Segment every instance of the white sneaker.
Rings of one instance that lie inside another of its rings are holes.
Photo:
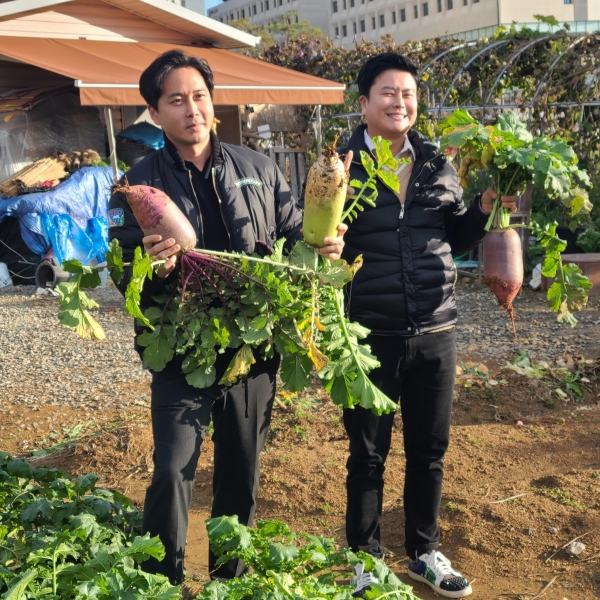
[[[463,577],[460,573],[451,568],[451,563],[440,551],[430,551],[419,556],[417,560],[409,560],[408,567],[408,574],[411,578],[429,585],[434,591],[443,596],[450,598],[461,598],[472,594],[472,589],[467,579]]]
[[[379,583],[379,580],[371,573],[363,571],[365,567],[364,563],[360,563],[354,566],[355,576],[350,582],[356,586],[351,595],[356,598],[361,598],[366,590],[373,584]]]

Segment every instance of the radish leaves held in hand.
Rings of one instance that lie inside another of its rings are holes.
[[[373,140],[375,147],[376,160],[368,153],[364,151],[360,153],[361,163],[368,176],[365,182],[355,179],[350,182],[350,186],[356,190],[355,195],[351,197],[350,206],[343,212],[342,221],[347,219],[351,222],[357,217],[359,212],[365,210],[360,203],[363,201],[374,208],[378,194],[376,183],[378,178],[395,193],[399,192],[400,183],[396,173],[400,165],[410,161],[406,159],[396,159],[391,152],[391,142],[377,135]],[[367,196],[370,189],[371,193]]]
[[[592,207],[585,192],[579,185],[591,185],[586,172],[578,168],[578,159],[574,151],[562,140],[542,136],[534,138],[515,112],[500,113],[496,126],[484,126],[478,122],[465,110],[458,110],[438,124],[437,131],[441,138],[441,148],[451,155],[458,153],[460,163],[458,174],[462,186],[466,188],[469,171],[486,169],[489,173],[498,196],[486,225],[487,235],[484,242],[484,270],[486,281],[502,306],[508,311],[514,326],[512,300],[522,285],[522,257],[516,246],[521,246],[517,236],[506,232],[510,225],[510,212],[502,207],[501,196],[515,195],[530,184],[541,187],[549,197],[559,200],[569,209],[571,217],[577,219],[589,213]],[[558,313],[558,321],[573,325],[577,322],[571,311],[582,307],[587,299],[585,292],[589,282],[575,265],[571,265],[568,271],[573,273],[573,277],[559,278],[552,292],[548,292],[549,306]],[[578,289],[578,301],[568,302],[563,299],[573,296],[574,289]],[[551,261],[561,261],[559,252],[555,252]],[[545,245],[551,254],[555,243]]]

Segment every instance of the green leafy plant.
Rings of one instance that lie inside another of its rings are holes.
[[[242,559],[249,570],[249,574],[225,582],[213,581],[206,586],[196,600],[246,600],[250,598],[319,598],[327,600],[351,600],[354,587],[347,583],[351,576],[351,568],[359,563],[365,563],[365,570],[373,573],[380,582],[369,587],[363,596],[368,600],[375,600],[386,597],[395,600],[418,600],[411,588],[402,583],[383,562],[365,553],[354,553],[348,549],[336,549],[334,540],[315,535],[293,533],[286,524],[280,521],[260,521],[254,529],[239,524],[237,517],[219,517],[206,521],[211,550],[218,556],[217,565],[236,559]]]
[[[288,392],[299,392],[311,385],[310,373],[314,367],[335,404],[350,408],[359,405],[380,414],[397,410],[397,405],[369,381],[368,372],[380,365],[367,346],[359,342],[369,334],[368,329],[349,321],[345,314],[343,287],[350,281],[361,264],[360,257],[352,266],[342,260],[332,262],[319,256],[314,248],[299,240],[288,255],[284,254],[284,239],[277,241],[272,255],[265,257],[205,250],[187,251],[180,258],[180,277],[163,296],[154,298],[158,304],[142,313],[139,303],[145,279],[152,277],[154,267],[160,264],[137,248],[131,265],[132,276],[125,293],[125,310],[147,328],[137,339],[145,365],[153,371],[160,371],[177,355],[184,355],[182,368],[190,385],[200,388],[210,387],[216,380],[215,357],[229,348],[237,350],[219,384],[230,385],[248,373],[257,356],[269,358],[278,353],[282,358],[281,377]],[[81,289],[100,285],[98,267],[83,267],[76,261],[65,261],[63,268],[74,274],[70,281],[58,286],[62,311],[58,314],[61,322],[83,336],[100,340],[104,338],[104,332],[88,311],[97,304]],[[395,172],[399,163],[391,154],[389,142],[375,137],[376,161],[365,152],[360,158],[369,177],[365,183],[355,181],[360,190],[343,216],[352,219],[363,209],[361,201],[374,206],[377,192],[375,181],[377,177],[397,192],[399,185]],[[121,251],[113,239],[107,255],[107,267],[118,282],[122,276],[124,268]]]
[[[0,592],[4,600],[97,600],[117,598],[136,600],[149,599],[178,600],[180,592],[179,587],[172,586],[165,576],[147,574],[139,568],[141,562],[151,557],[162,560],[164,549],[159,539],[140,535],[141,515],[129,499],[117,492],[96,488],[98,477],[92,474],[81,476],[74,481],[60,469],[42,467],[34,468],[25,460],[13,458],[9,454],[0,452]]]
[[[514,195],[530,183],[544,190],[550,197],[560,201],[569,209],[571,216],[590,213],[592,207],[587,194],[579,185],[591,185],[587,172],[578,168],[577,155],[564,140],[542,136],[534,138],[517,114],[512,111],[500,114],[496,126],[484,126],[473,118],[467,111],[460,109],[441,121],[436,131],[441,135],[440,145],[450,157],[458,156],[460,163],[458,174],[462,185],[467,186],[467,176],[471,170],[486,170],[493,181],[498,196],[486,225],[486,230],[501,230],[510,228],[510,211],[502,207],[501,196]],[[541,272],[545,277],[557,277],[547,294],[549,307],[558,314],[558,321],[573,326],[578,322],[572,313],[582,308],[587,301],[586,290],[591,289],[591,284],[576,265],[563,265],[560,253],[566,249],[566,243],[556,236],[556,223],[541,227],[533,225],[532,229],[540,245],[547,250]]]
[[[460,161],[459,176],[462,184],[467,185],[466,177],[470,169],[487,169],[499,195],[514,195],[531,183],[545,190],[551,198],[560,199],[570,210],[572,214],[589,213],[592,207],[586,191],[577,186],[591,184],[586,172],[578,168],[577,156],[567,143],[560,139],[552,139],[546,136],[534,138],[514,111],[499,114],[496,126],[484,126],[473,118],[466,110],[460,109],[441,121],[436,130],[441,136],[440,144],[442,150],[448,150],[451,157],[457,151]],[[496,201],[485,229],[504,229],[510,226],[510,212],[502,208],[500,196]]]
[[[542,266],[542,275],[555,280],[547,291],[547,299],[549,308],[558,314],[557,321],[575,326],[577,322],[573,312],[580,310],[586,305],[588,299],[585,292],[592,288],[592,284],[577,265],[570,263],[564,265],[561,254],[566,248],[567,244],[556,235],[556,222],[542,228],[534,224],[532,230],[538,241],[539,245],[545,249],[545,257]]]
[[[350,186],[359,191],[351,199],[349,206],[342,215],[342,222],[347,219],[351,222],[358,216],[358,212],[364,210],[361,204],[361,200],[370,206],[375,206],[378,193],[376,183],[378,179],[395,192],[399,192],[400,186],[399,180],[395,173],[401,164],[411,162],[407,159],[396,159],[391,152],[391,142],[377,135],[373,140],[375,145],[376,159],[363,150],[360,154],[361,163],[368,176],[365,182],[356,179],[351,181]],[[367,196],[369,189],[371,193]]]
[[[589,253],[600,252],[600,222],[595,222],[589,228],[578,236],[577,243],[584,251]]]

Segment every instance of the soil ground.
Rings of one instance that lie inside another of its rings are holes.
[[[466,371],[456,382],[451,445],[446,460],[444,493],[441,506],[442,550],[473,583],[475,599],[533,600],[541,591],[546,600],[589,600],[600,597],[600,364],[598,357],[600,303],[596,298],[583,313],[590,326],[578,330],[555,358],[587,381],[580,397],[566,386],[566,370],[538,381],[505,368],[521,343],[512,341],[497,312],[484,320],[485,311],[459,322],[459,332],[468,338],[468,345],[459,343],[459,359]],[[294,530],[326,534],[344,544],[346,436],[341,423],[341,412],[317,386],[299,396],[279,395],[285,407],[275,406],[270,437],[263,455],[257,517],[284,519]],[[118,489],[143,506],[144,493],[152,475],[152,446],[148,408],[130,405],[123,409],[105,409],[90,422],[90,410],[44,404],[27,411],[7,397],[0,409],[0,449],[31,458],[31,447],[56,450],[35,462],[61,467],[74,475],[92,471],[104,477],[101,485]],[[398,415],[386,472],[382,543],[390,551],[386,562],[425,600],[436,597],[428,588],[407,578],[403,541],[404,520],[402,502],[404,463],[401,419]],[[207,542],[203,521],[210,515],[213,443],[206,439],[198,468],[190,519],[186,562],[189,592],[199,588],[207,578]],[[526,292],[521,303],[522,320],[530,325],[534,317],[551,326],[555,318],[547,313],[541,294]],[[469,333],[475,322],[484,329],[499,326],[506,356],[488,350],[501,342]],[[115,386],[116,393],[133,397],[148,396],[147,382],[130,382]],[[587,548],[576,558],[559,549],[579,535]],[[458,295],[480,294],[470,283]],[[539,335],[543,343],[555,347],[554,336]],[[557,386],[568,393],[565,400],[556,393]],[[476,362],[486,365],[475,372]]]

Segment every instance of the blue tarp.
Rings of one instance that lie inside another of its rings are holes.
[[[155,150],[160,150],[164,145],[163,130],[147,122],[142,122],[128,127],[116,136],[118,140],[129,141],[144,145]]]
[[[82,167],[52,191],[28,194],[8,199],[0,198],[0,222],[7,216],[16,217],[19,221],[21,233],[24,241],[31,250],[42,257],[52,248],[60,263],[66,259],[76,258],[86,265],[94,259],[102,263],[107,247],[108,207],[113,179],[110,167]]]

